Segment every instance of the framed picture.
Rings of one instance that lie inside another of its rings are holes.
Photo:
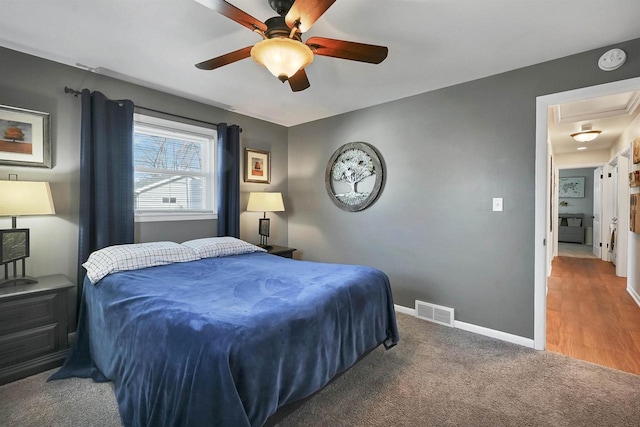
[[[245,182],[264,183],[270,183],[270,152],[247,148],[245,148],[245,168],[244,180]]]
[[[637,233],[640,233],[640,193],[630,194],[630,231]]]
[[[640,163],[640,136],[633,141],[632,153],[633,151],[633,163],[635,164]]]
[[[638,171],[633,171],[629,173],[629,186],[632,187],[636,187],[640,186],[640,170],[636,170]]]
[[[559,192],[558,194],[559,198],[583,198],[584,196],[585,177],[560,177],[559,180]]]
[[[0,265],[6,264],[15,261],[29,257],[30,248],[29,247],[29,229],[5,229],[0,231]]]
[[[51,168],[50,118],[48,113],[41,112],[0,105],[0,165],[23,166]]]
[[[373,203],[378,198],[382,191],[385,174],[382,159],[376,148],[366,142],[352,142],[343,145],[336,150],[330,158],[325,171],[325,185],[327,193],[334,204],[341,209],[348,212],[357,212],[365,209]]]

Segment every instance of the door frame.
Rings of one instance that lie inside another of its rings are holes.
[[[640,89],[640,77],[629,79],[578,89],[536,97],[536,139],[535,162],[535,196],[534,259],[534,348],[538,350],[544,350],[546,345],[546,294],[548,267],[546,244],[551,244],[545,240],[548,236],[550,210],[547,190],[548,173],[548,108],[553,105],[577,101],[589,98],[605,96]]]
[[[594,169],[593,178],[594,182],[593,184],[594,188],[593,195],[593,212],[594,220],[595,222],[596,208],[595,210],[596,202],[596,193],[595,189],[596,185],[596,179],[598,179],[598,194],[597,201],[599,205],[598,208],[598,227],[597,231],[594,223],[593,228],[594,232],[592,253],[599,259],[604,260],[603,255],[607,253],[603,249],[603,243],[606,237],[604,224],[603,213],[604,209],[603,196],[605,193],[604,182],[606,181],[602,178],[605,173],[605,165],[602,165]],[[597,239],[598,246],[596,248],[596,238],[595,236],[596,230],[598,234]],[[600,175],[599,179],[597,176],[598,172]]]

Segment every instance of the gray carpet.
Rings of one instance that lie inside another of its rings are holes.
[[[375,350],[351,369],[279,422],[278,426],[592,426],[640,426],[640,376],[624,373],[548,352],[541,352],[462,331],[428,323],[399,313],[398,321],[402,337],[400,345],[388,351],[381,348]],[[73,379],[45,383],[48,372],[0,387],[0,426],[120,426],[111,384],[95,384],[88,380]]]

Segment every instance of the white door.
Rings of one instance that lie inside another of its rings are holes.
[[[593,211],[593,253],[597,258],[601,258],[601,198],[602,180],[603,168],[599,167],[594,170],[594,191],[593,204],[594,202]]]

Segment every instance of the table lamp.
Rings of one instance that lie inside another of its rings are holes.
[[[37,283],[37,280],[25,275],[25,259],[30,256],[29,235],[29,228],[17,229],[17,217],[22,216],[56,214],[48,182],[39,182],[8,180],[0,180],[0,216],[12,216],[12,228],[0,230],[0,266],[4,264],[4,280],[0,280],[0,287],[16,285]],[[17,276],[17,263],[22,260],[22,277]],[[13,275],[9,277],[9,265],[13,266]]]
[[[267,239],[269,236],[270,220],[266,215],[267,212],[274,212],[285,211],[282,196],[280,192],[250,192],[247,211],[252,212],[264,212],[264,217],[259,219],[259,228],[260,242],[259,246],[266,249],[271,249],[272,247],[267,244]]]

